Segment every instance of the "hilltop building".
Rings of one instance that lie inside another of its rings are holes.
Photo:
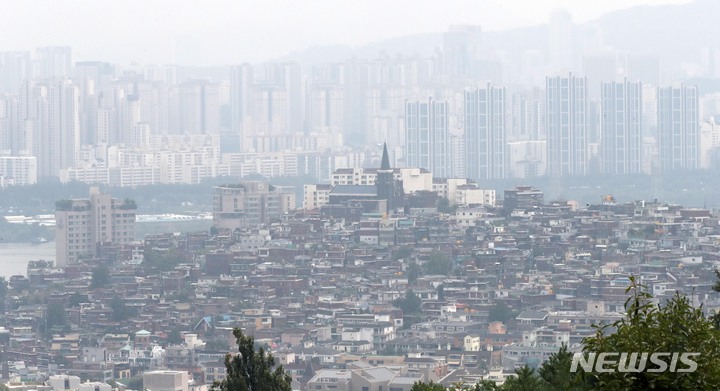
[[[395,171],[390,165],[389,156],[386,143],[384,145],[380,168],[372,176],[368,176],[366,180],[360,182],[347,180],[337,182],[349,184],[337,184],[332,187],[327,194],[327,205],[321,205],[322,213],[327,216],[338,217],[354,220],[358,219],[363,213],[371,213],[388,214],[398,208],[404,207],[404,198],[403,181],[397,178]]]
[[[287,212],[295,209],[295,194],[293,188],[276,186],[260,181],[247,181],[237,184],[216,186],[213,196],[213,226],[219,230],[233,230],[254,225],[265,223],[271,219],[280,217]]]

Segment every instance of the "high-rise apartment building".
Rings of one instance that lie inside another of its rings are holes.
[[[547,159],[547,152],[546,141],[532,140],[527,141],[520,141],[508,142],[507,146],[508,164],[507,171],[508,177],[517,178],[529,178],[541,176],[546,173]]]
[[[643,104],[642,99],[643,87],[641,82],[631,82],[627,80],[623,82],[602,83],[601,116],[601,124],[602,134],[601,141],[602,171],[606,174],[638,174],[642,172],[642,112]]]
[[[467,178],[466,162],[465,139],[464,134],[454,134],[451,132],[449,139],[449,144],[448,148],[450,156],[450,166],[448,174],[448,177],[453,178]]]
[[[547,173],[552,176],[585,175],[587,171],[588,150],[587,141],[587,120],[586,116],[587,104],[586,78],[578,77],[570,73],[566,76],[546,77],[546,116],[545,114],[547,137]]]
[[[660,167],[660,171],[686,170],[697,169],[699,165],[699,155],[700,131],[698,101],[698,87],[681,84],[679,86],[658,88],[657,98],[658,106],[658,140]]]
[[[465,91],[464,113],[465,121],[465,163],[467,176],[472,179],[477,180],[504,178],[506,165],[506,113],[505,88],[492,87],[488,82],[487,87]]]
[[[138,95],[126,95],[118,100],[118,107],[116,111],[117,120],[115,140],[112,144],[121,144],[130,147],[143,146],[145,138],[137,132],[140,121],[140,100]]]
[[[219,134],[220,128],[219,87],[218,85],[207,80],[189,80],[180,84],[179,89],[179,123],[181,134]]]
[[[240,150],[243,151],[243,145],[244,125],[247,121],[251,113],[250,107],[252,95],[253,71],[251,64],[243,64],[231,67],[230,82],[230,103],[231,129],[232,133],[239,135]]]
[[[0,93],[9,93],[16,94],[18,91],[23,81],[32,77],[32,64],[29,51],[14,51],[12,52],[0,52]]]
[[[435,101],[432,97],[425,101],[406,101],[405,125],[406,129],[406,147],[405,151],[406,157],[406,167],[424,168],[432,172],[435,177],[447,177],[449,172],[449,129],[448,114],[449,106],[447,101]]]
[[[19,128],[18,113],[18,98],[9,94],[4,96],[0,96],[0,154],[18,154],[18,142],[19,136],[18,132]]]
[[[641,80],[645,84],[649,84],[656,86],[661,82],[659,60],[657,56],[638,54],[630,54],[626,56],[625,65],[625,74],[629,80]]]
[[[61,169],[73,166],[75,162],[80,145],[79,110],[79,97],[77,88],[69,79],[63,79],[48,82],[46,100],[41,101],[40,115],[36,142],[39,150],[35,154],[38,160],[39,177],[57,177]]]
[[[287,132],[291,134],[298,132],[302,132],[305,130],[304,123],[304,98],[301,67],[296,63],[281,64],[282,74],[282,87],[287,92],[288,102],[287,112],[288,124],[288,128]]]
[[[285,135],[294,134],[298,132],[304,132],[304,101],[301,69],[298,64],[290,63],[270,63],[263,67],[264,77],[260,77],[257,83],[254,83],[250,102],[252,122],[249,138],[258,134]]]
[[[583,72],[587,79],[587,89],[588,99],[597,100],[601,97],[601,89],[602,83],[607,83],[616,81],[618,70],[616,53],[612,51],[606,52],[587,54],[582,57],[582,64]]]
[[[482,45],[482,31],[480,26],[466,25],[456,25],[450,26],[449,30],[443,34],[443,63],[444,73],[450,76],[451,79],[471,77],[474,71],[473,67],[480,56]]]
[[[251,123],[243,129],[249,130],[244,135],[245,140],[262,135],[287,135],[289,119],[288,114],[288,93],[283,89],[271,83],[264,82],[256,84],[252,91],[251,98]],[[246,145],[245,150],[249,150]]]
[[[509,118],[511,123],[508,127],[509,131],[506,137],[507,141],[532,140],[544,140],[546,135],[545,130],[545,122],[544,118],[545,112],[545,95],[542,88],[536,87],[528,90],[514,92],[509,100],[510,108],[510,114]]]
[[[557,9],[552,11],[548,25],[548,44],[547,48],[548,52],[548,65],[551,72],[556,72],[566,69],[572,69],[574,57],[574,27],[570,13],[567,10]]]
[[[71,75],[72,69],[72,65],[71,48],[67,46],[50,46],[37,48],[35,53],[34,72],[34,78],[40,80],[45,80],[55,78],[63,78]]]
[[[135,95],[139,98],[140,121],[147,124],[154,135],[167,135],[169,131],[169,92],[168,85],[164,82],[139,81],[134,83],[135,89]]]
[[[344,91],[344,140],[347,145],[352,146],[363,145],[367,140],[367,100],[368,78],[369,68],[367,63],[361,60],[355,59],[351,59],[344,63],[342,68]]]
[[[344,123],[344,89],[338,84],[329,84],[316,84],[311,87],[308,92],[308,100],[307,104],[308,108],[308,113],[307,118],[309,131],[313,133],[324,133],[328,132],[337,134],[341,136]]]
[[[55,214],[56,226],[56,264],[61,266],[73,263],[82,257],[97,256],[97,243],[106,243],[127,244],[134,240],[136,213],[136,205],[134,201],[129,199],[123,200],[113,198],[109,195],[100,193],[99,188],[93,187],[90,191],[90,197],[86,199],[61,200],[56,202]]]

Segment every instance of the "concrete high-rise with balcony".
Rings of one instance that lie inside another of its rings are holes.
[[[576,76],[570,73],[566,75],[546,78],[546,110],[547,152],[547,174],[554,176],[585,175],[587,171],[588,152],[587,133],[587,103],[586,78]]]
[[[698,87],[682,85],[674,87],[658,88],[657,98],[658,106],[658,140],[660,167],[660,171],[688,170],[697,169],[699,165],[700,133],[698,101]]]
[[[129,199],[123,200],[113,198],[109,195],[100,193],[99,188],[93,187],[90,191],[90,197],[86,199],[61,200],[56,202],[55,214],[56,226],[56,265],[63,265],[71,264],[84,257],[97,256],[97,243],[111,243],[124,244],[131,243],[134,239],[136,215],[136,205],[134,201]]]
[[[410,101],[406,102],[405,124],[406,128],[406,166],[429,170],[436,177],[447,177],[449,172],[449,128],[448,115],[449,105],[447,101],[437,101],[430,98],[426,101]]]
[[[505,88],[492,87],[488,82],[487,87],[465,91],[464,113],[465,119],[465,163],[467,176],[476,180],[505,178],[506,160],[506,135],[507,131],[505,119],[506,115]]]
[[[601,124],[602,134],[601,141],[602,169],[603,173],[612,175],[623,174],[638,174],[642,172],[642,129],[643,87],[641,82],[629,82],[627,79],[623,82],[602,83],[601,94]]]

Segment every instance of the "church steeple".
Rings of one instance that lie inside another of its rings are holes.
[[[387,201],[387,212],[393,211],[397,205],[395,180],[393,170],[390,164],[389,156],[386,143],[384,143],[380,169],[378,170],[376,182],[378,199],[383,199]]]
[[[386,141],[383,146],[383,153],[381,163],[380,170],[392,170],[390,164]]]

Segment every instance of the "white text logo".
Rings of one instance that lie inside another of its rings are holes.
[[[682,373],[693,372],[697,370],[697,363],[692,358],[701,354],[699,353],[664,353],[660,352],[652,353],[638,353],[616,352],[614,353],[574,353],[570,371],[575,373],[580,365],[585,372],[607,373],[616,371],[619,372],[677,372]]]

